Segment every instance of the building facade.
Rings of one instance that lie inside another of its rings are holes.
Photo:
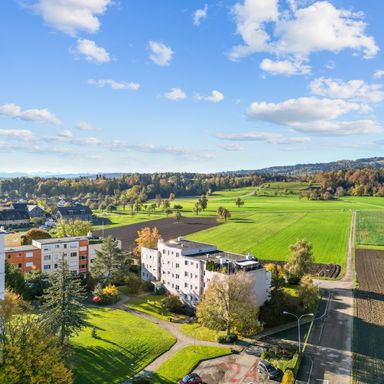
[[[215,245],[206,244],[184,240],[178,237],[177,241],[164,242],[160,240],[156,249],[142,248],[141,259],[141,280],[150,281],[162,285],[169,293],[177,295],[186,303],[193,306],[197,304],[204,291],[215,276],[223,277],[242,270],[252,279],[254,292],[259,306],[263,305],[270,298],[271,286],[271,274],[260,266],[259,262],[251,257],[218,250]]]
[[[0,227],[0,300],[4,300],[5,282],[5,256],[4,239],[6,232],[2,229]]]
[[[22,272],[25,273],[29,272],[33,270],[41,270],[41,251],[37,248],[32,245],[26,245],[24,246],[10,247],[5,249],[5,258],[7,262],[17,268]]]

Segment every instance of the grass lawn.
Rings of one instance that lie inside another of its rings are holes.
[[[186,375],[202,360],[210,358],[218,357],[230,354],[230,349],[222,347],[194,346],[188,346],[178,351],[167,361],[161,365],[155,373],[158,379],[158,383],[167,384],[175,384],[179,380]]]
[[[187,335],[199,340],[206,341],[217,342],[217,338],[222,335],[226,335],[226,331],[215,331],[210,329],[203,326],[198,323],[192,323],[188,324],[185,324],[181,325],[180,330]]]
[[[79,335],[73,337],[72,342],[74,349],[74,372],[76,384],[94,384],[119,383],[140,371],[161,354],[168,350],[176,341],[175,337],[154,324],[124,311],[101,308],[99,309],[89,309],[89,315],[88,319],[90,326],[84,328]],[[97,338],[91,337],[92,325],[97,327]]]
[[[142,312],[149,314],[153,316],[164,320],[169,321],[171,316],[175,321],[186,318],[186,316],[172,313],[164,311],[161,305],[161,300],[166,296],[160,295],[144,295],[132,297],[125,303],[128,307],[136,310]]]
[[[384,246],[384,211],[362,211],[357,213],[356,230],[356,239],[358,245]]]

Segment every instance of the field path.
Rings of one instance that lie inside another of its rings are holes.
[[[315,322],[313,330],[308,341],[308,345],[300,371],[299,371],[297,383],[302,384],[318,384],[322,383],[333,384],[352,384],[352,346],[354,306],[352,291],[353,261],[356,218],[356,213],[353,211],[351,222],[348,246],[347,261],[346,271],[343,279],[334,281],[320,280],[315,281],[325,294],[327,302],[325,316]]]

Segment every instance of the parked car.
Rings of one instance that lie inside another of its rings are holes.
[[[186,376],[177,383],[179,384],[203,384],[203,381],[199,375],[195,373],[192,373]]]
[[[263,373],[267,375],[268,379],[275,379],[279,377],[280,373],[272,364],[267,361],[260,361],[258,364],[257,368],[259,373]]]

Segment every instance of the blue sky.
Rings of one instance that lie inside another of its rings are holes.
[[[383,155],[384,93],[383,26],[384,3],[376,1],[246,0],[233,1],[63,0],[9,0],[0,2],[0,44],[1,54],[0,89],[0,172],[92,172],[214,171],[258,168],[275,165],[350,159]]]

